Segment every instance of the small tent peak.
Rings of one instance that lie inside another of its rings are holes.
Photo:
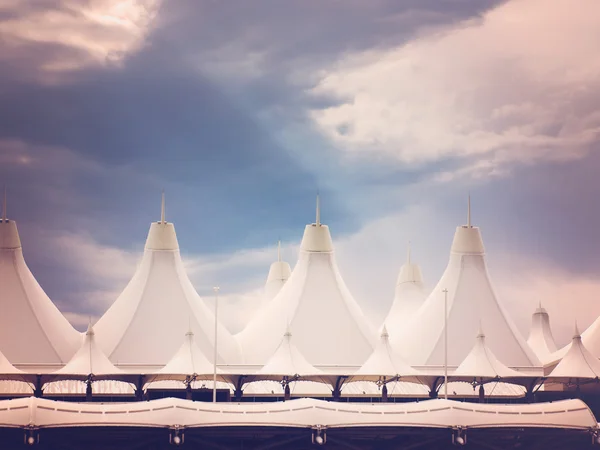
[[[382,331],[380,337],[383,339],[388,339],[389,337],[389,333],[388,333],[386,325],[384,324],[382,328]]]
[[[580,331],[579,330],[577,321],[575,321],[575,325],[573,339],[580,339],[581,337]]]
[[[485,339],[485,334],[483,330],[483,327],[481,322],[480,320],[478,331],[477,338],[484,339]]]
[[[95,333],[90,319],[90,323],[88,325],[86,332],[86,336],[94,336],[95,334]]]

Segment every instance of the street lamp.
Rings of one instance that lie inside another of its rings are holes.
[[[447,321],[448,295],[448,291],[446,287],[443,291],[444,295],[444,397],[447,401],[448,397],[448,338]]]
[[[216,403],[217,385],[216,387],[217,364],[217,346],[218,332],[217,334],[218,326],[218,304],[220,287],[216,286],[213,289],[215,293],[215,301],[214,324],[214,345],[213,376],[213,403]]]

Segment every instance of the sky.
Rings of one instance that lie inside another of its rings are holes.
[[[590,0],[509,0],[504,2],[473,0],[294,0],[282,1],[142,0],[7,0],[0,4],[0,182],[8,187],[8,216],[18,222],[26,260],[43,288],[78,330],[102,315],[128,282],[139,261],[150,222],[159,219],[161,190],[167,194],[167,219],[175,223],[188,272],[198,292],[210,303],[213,285],[221,286],[224,323],[234,332],[242,328],[261,303],[261,289],[281,238],[284,258],[294,265],[304,225],[314,220],[316,192],[321,193],[322,221],[330,226],[342,275],[360,305],[374,324],[381,323],[392,302],[395,280],[411,240],[413,260],[421,264],[428,288],[434,288],[445,267],[455,227],[466,222],[467,195],[471,195],[474,224],[482,228],[490,273],[499,298],[526,337],[532,313],[540,301],[549,312],[558,343],[568,342],[576,320],[585,329],[600,313],[600,204],[598,200],[600,153],[600,2]]]

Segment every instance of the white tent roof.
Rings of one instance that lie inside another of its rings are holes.
[[[298,348],[312,365],[361,365],[373,351],[374,334],[360,308],[348,290],[339,272],[335,259],[332,241],[328,227],[320,223],[319,213],[316,222],[306,226],[300,249],[299,259],[291,276],[277,296],[260,311],[237,337],[243,349],[246,363],[255,364],[264,364],[279,344],[288,324]]]
[[[59,364],[68,361],[80,345],[81,335],[70,324],[48,297],[36,280],[26,264],[24,259],[16,222],[3,217],[0,221],[0,286],[0,351],[14,364],[32,363],[39,364]]]
[[[481,329],[477,335],[475,343],[470,352],[456,370],[452,373],[453,377],[460,376],[482,378],[507,378],[522,377],[523,375],[516,371],[508,367],[498,360],[486,343],[485,335]]]
[[[549,316],[546,310],[540,304],[532,316],[532,324],[527,343],[541,361],[547,360],[557,349],[552,333],[549,320]]]
[[[107,375],[124,375],[122,370],[114,366],[96,343],[94,329],[90,323],[80,348],[72,358],[65,366],[53,373],[53,375],[70,375],[82,377],[86,377],[93,374],[96,377],[101,377]]]
[[[412,365],[441,365],[444,360],[444,289],[448,290],[448,365],[457,367],[470,351],[472,336],[476,335],[479,323],[487,332],[487,344],[504,363],[512,367],[538,365],[539,361],[527,344],[497,298],[490,281],[485,258],[485,252],[479,228],[471,226],[469,213],[468,225],[457,228],[452,245],[449,263],[442,277],[421,308],[397,335],[392,336],[392,342]]]
[[[184,376],[212,374],[214,370],[213,365],[199,348],[195,341],[193,332],[189,331],[185,336],[184,342],[166,365],[157,372],[159,380],[163,378],[161,375],[179,375]],[[217,367],[217,373],[222,372]]]
[[[572,341],[568,346],[568,350],[562,359],[550,374],[549,378],[587,378],[594,379],[600,377],[600,360],[587,349],[582,341],[582,338],[576,326]]]
[[[279,292],[291,275],[291,269],[289,263],[281,260],[281,246],[279,241],[278,244],[278,257],[277,261],[271,264],[264,290],[264,297],[266,302],[272,300]]]
[[[589,352],[598,358],[600,358],[600,316],[582,333],[581,337],[583,345],[587,348]],[[570,343],[548,356],[544,361],[544,363],[548,363],[555,362],[563,358],[569,350],[571,344]]]
[[[355,372],[354,376],[362,377],[363,376],[385,376],[389,377],[418,375],[418,371],[410,366],[391,346],[389,340],[389,335],[384,324],[380,339],[373,352],[364,364]]]
[[[276,351],[262,368],[256,373],[262,375],[276,375],[291,376],[295,375],[302,376],[318,375],[322,372],[308,362],[292,341],[292,333],[288,330],[284,335],[282,340]]]
[[[394,299],[390,310],[384,322],[389,328],[392,337],[398,328],[402,327],[403,322],[410,319],[422,305],[426,297],[421,270],[419,265],[411,261],[411,251],[409,245],[407,261],[401,268],[397,279]]]
[[[133,277],[125,289],[96,325],[98,341],[111,360],[118,365],[164,366],[181,345],[181,336],[186,330],[191,329],[201,350],[212,360],[214,335],[214,315],[198,295],[187,275],[181,258],[174,225],[163,220],[151,224],[142,260]],[[234,363],[242,360],[237,342],[223,326],[218,324],[218,354],[220,363]]]

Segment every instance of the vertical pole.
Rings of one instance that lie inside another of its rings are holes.
[[[447,301],[448,289],[443,289],[444,295],[444,397],[447,401],[448,397],[448,341],[447,318],[447,310],[448,306]]]
[[[215,315],[214,322],[214,347],[213,378],[213,403],[216,403],[216,398],[217,388],[216,384],[217,364],[217,344],[218,332],[217,334],[218,328],[217,326],[218,322],[218,308],[219,292],[220,288],[217,286],[213,288],[215,295],[215,308],[214,317]]]

